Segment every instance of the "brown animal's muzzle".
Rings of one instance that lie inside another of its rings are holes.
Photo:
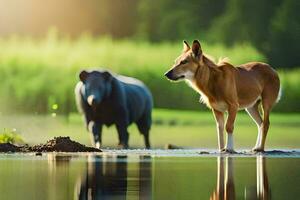
[[[171,70],[167,72],[166,71],[165,75],[169,80],[173,80],[174,81],[184,78],[184,75],[179,76],[175,76],[173,72],[173,70]]]

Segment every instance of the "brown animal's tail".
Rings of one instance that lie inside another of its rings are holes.
[[[277,97],[276,102],[277,104],[279,102],[282,96],[282,87],[280,86]]]

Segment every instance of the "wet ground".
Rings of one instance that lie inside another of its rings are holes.
[[[102,153],[42,153],[41,157],[33,153],[0,154],[0,199],[22,199],[26,200],[43,199],[59,200],[74,199],[204,199],[241,199],[297,199],[300,195],[299,187],[300,183],[300,151],[270,151],[265,154],[254,154],[241,150],[239,154],[229,155],[221,155],[213,150],[191,149],[193,150],[106,150]]]

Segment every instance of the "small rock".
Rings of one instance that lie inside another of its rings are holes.
[[[206,151],[203,151],[199,152],[199,154],[208,154],[210,153]]]

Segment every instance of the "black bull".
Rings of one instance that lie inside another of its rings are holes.
[[[122,148],[128,148],[129,135],[127,129],[131,123],[136,123],[140,133],[144,135],[145,144],[146,148],[150,148],[149,133],[151,126],[151,113],[153,105],[151,93],[141,81],[133,78],[122,76],[113,75],[107,71],[87,71],[83,70],[79,76],[80,80],[75,87],[75,93],[78,110],[84,115],[87,128],[92,133],[94,145],[99,148],[101,144],[101,140],[102,126],[104,125],[109,126],[115,124],[116,126],[119,138],[119,146]]]

